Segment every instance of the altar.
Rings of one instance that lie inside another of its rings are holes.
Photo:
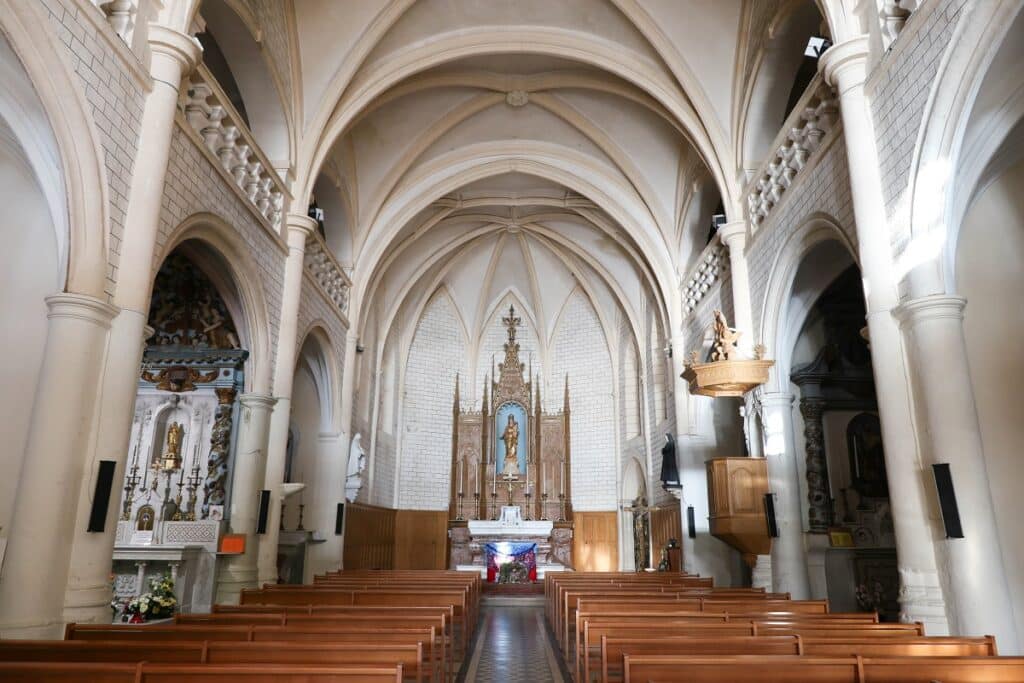
[[[484,381],[480,411],[463,409],[458,380],[455,387],[449,515],[450,569],[478,571],[486,578],[489,564],[494,574],[496,557],[506,564],[512,558],[527,559],[531,569],[535,564],[537,580],[548,571],[561,571],[572,566],[571,555],[573,527],[569,425],[570,402],[567,376],[560,410],[544,410],[539,378],[521,361],[517,330],[523,322],[512,306],[502,321],[507,333],[503,359]]]
[[[554,523],[548,520],[523,520],[518,506],[503,506],[502,517],[497,520],[470,520],[465,527],[458,527],[450,530],[452,553],[452,566],[459,571],[476,571],[487,581],[494,582],[501,564],[514,560],[525,561],[520,556],[529,551],[532,555],[527,561],[531,574],[531,580],[542,580],[547,572],[567,570],[571,551],[571,529],[556,529]]]

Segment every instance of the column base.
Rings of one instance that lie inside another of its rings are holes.
[[[110,605],[112,594],[111,586],[107,584],[70,588],[65,593],[65,603],[63,615],[65,623],[93,623],[106,624],[111,622],[112,616]]]
[[[752,588],[763,588],[765,591],[772,592],[772,568],[770,555],[757,555],[756,562],[752,570]]]
[[[905,623],[924,623],[926,635],[942,636],[950,634],[945,604],[941,587],[937,573],[927,572],[902,567],[898,569],[900,584],[898,599],[900,607],[900,622]]]
[[[218,573],[216,588],[216,604],[240,604],[240,594],[243,589],[255,589],[259,586],[256,568],[233,568],[229,566],[221,569]]]
[[[27,622],[0,623],[0,639],[21,640],[63,640],[65,623],[61,620],[53,621],[33,621]]]

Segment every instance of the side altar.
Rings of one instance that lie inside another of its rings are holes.
[[[455,387],[449,515],[450,568],[479,569],[486,575],[487,547],[496,543],[534,543],[538,573],[570,568],[573,527],[571,492],[570,418],[568,376],[565,381],[562,411],[543,411],[540,381],[521,363],[517,329],[523,323],[512,306],[502,321],[507,331],[503,360],[485,379],[480,410],[463,410],[458,379]]]

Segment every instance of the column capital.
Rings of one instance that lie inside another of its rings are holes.
[[[202,49],[196,37],[159,25],[151,25],[148,30],[149,46],[153,54],[150,69],[152,77],[157,81],[163,82],[177,90],[183,75],[193,71],[202,56]]]
[[[819,69],[828,84],[838,89],[841,92],[861,85],[865,82],[867,75],[867,64],[870,50],[868,35],[861,35],[834,45],[824,52],[819,59]]]
[[[45,298],[48,309],[48,318],[75,318],[95,324],[107,330],[119,311],[117,307],[91,296],[71,293],[59,293]]]
[[[902,329],[912,327],[920,322],[939,319],[953,319],[959,321],[963,321],[963,312],[967,302],[964,297],[941,295],[927,296],[905,301],[891,311]]]
[[[734,251],[741,255],[745,248],[747,235],[747,225],[745,221],[741,220],[724,223],[719,227],[717,232],[722,241],[729,249],[731,254]]]
[[[756,402],[765,408],[791,408],[794,402],[795,398],[793,394],[789,392],[763,392],[756,395]]]
[[[287,218],[287,240],[290,247],[295,247],[302,248],[309,236],[317,232],[319,224],[316,220],[303,214],[288,213]]]

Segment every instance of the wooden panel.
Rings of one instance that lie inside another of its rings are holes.
[[[764,496],[768,490],[768,483],[766,462],[763,458],[717,458],[707,462],[708,490],[710,505],[710,530],[712,535],[736,548],[748,556],[769,554],[771,545],[763,504]]]
[[[447,569],[447,532],[448,526],[447,511],[398,510],[395,518],[394,569]]]
[[[670,538],[676,539],[677,544],[681,544],[682,531],[680,504],[677,500],[668,505],[660,506],[651,512],[651,539],[653,551],[654,563],[655,568],[661,560],[661,551],[666,545]]]
[[[344,564],[345,569],[394,569],[395,530],[396,510],[356,503],[349,503],[345,509]]]
[[[578,571],[618,571],[618,530],[617,515],[616,511],[586,512],[576,511],[574,522],[573,553],[574,568]]]

